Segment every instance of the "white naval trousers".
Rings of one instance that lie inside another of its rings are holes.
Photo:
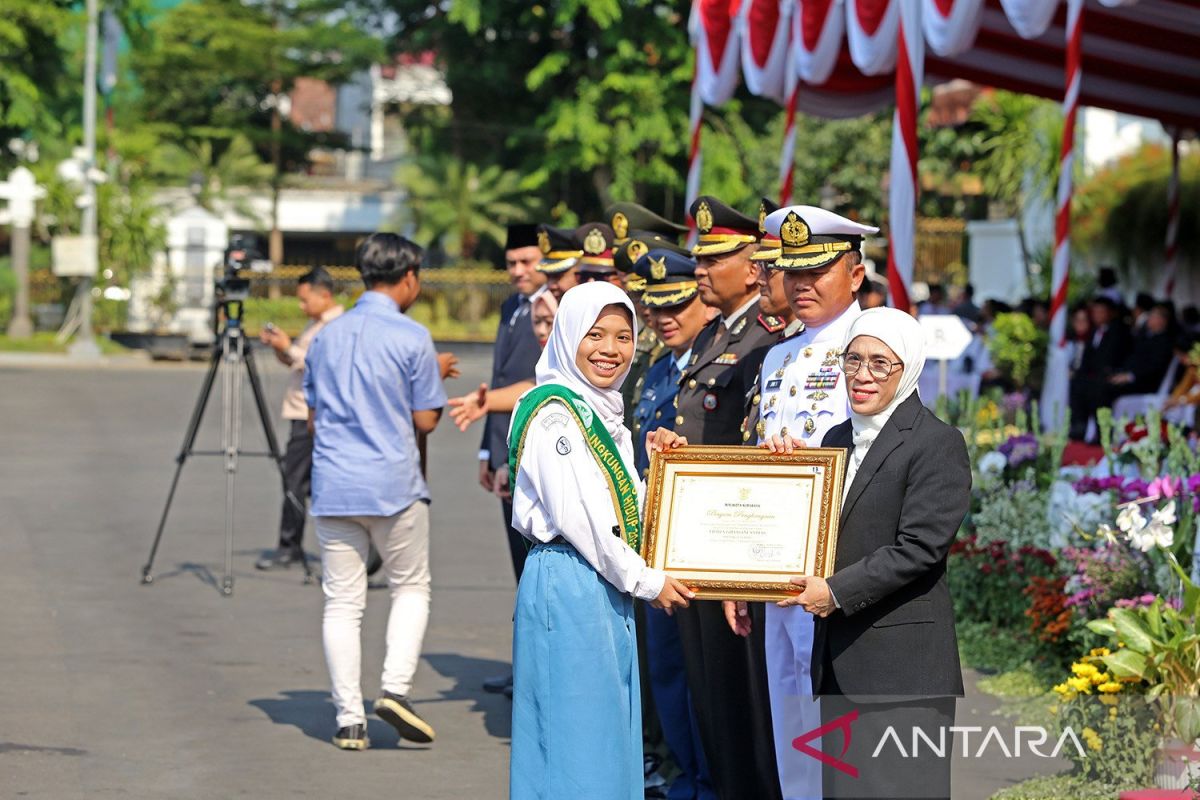
[[[797,737],[821,725],[820,708],[813,691],[811,669],[814,627],[812,615],[798,607],[782,608],[767,602],[764,627],[766,658],[773,731],[780,783],[784,800],[818,800],[823,797],[821,764],[814,758],[794,748],[792,743]]]
[[[374,540],[381,555],[391,597],[381,689],[399,695],[407,695],[411,689],[429,616],[430,602],[429,540],[429,505],[420,500],[393,516],[314,517],[322,555],[322,584],[326,599],[323,620],[323,642],[339,727],[366,723],[361,686],[361,624],[367,596],[367,563],[370,540]]]

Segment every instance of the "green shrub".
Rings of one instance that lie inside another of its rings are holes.
[[[1114,800],[1120,792],[1138,788],[1136,784],[1114,785],[1085,779],[1073,774],[1058,774],[1060,775],[1035,777],[999,791],[991,796],[991,800]]]

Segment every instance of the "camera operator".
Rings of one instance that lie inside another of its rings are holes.
[[[311,482],[313,440],[307,428],[308,411],[303,392],[303,377],[306,353],[313,338],[329,322],[342,314],[344,309],[334,299],[334,280],[325,269],[319,267],[302,276],[298,282],[297,293],[300,309],[311,320],[295,340],[269,322],[260,333],[261,342],[273,348],[278,360],[289,369],[288,383],[282,405],[282,417],[289,422],[289,437],[284,456],[284,472],[287,489],[302,504],[307,503]],[[254,565],[262,571],[287,566],[302,560],[302,540],[306,519],[303,509],[297,509],[285,495],[282,510],[278,546],[274,551],[268,551]]]

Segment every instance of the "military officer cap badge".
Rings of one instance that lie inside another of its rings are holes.
[[[751,260],[759,263],[775,261],[781,254],[779,237],[767,233],[765,225],[768,216],[779,208],[777,204],[767,198],[763,197],[760,204],[759,217],[759,229],[761,236],[759,247],[751,256]]]
[[[732,252],[759,240],[757,221],[724,204],[716,198],[708,195],[702,195],[694,201],[689,211],[697,227],[699,234],[696,244],[692,250],[693,255],[718,255]]]
[[[636,231],[649,232],[659,234],[663,240],[676,244],[680,236],[687,232],[687,227],[670,221],[640,204],[629,202],[620,202],[610,205],[606,211],[605,216],[609,221],[615,237],[615,244],[621,244]]]
[[[695,261],[689,256],[675,250],[661,249],[652,249],[639,258],[635,266],[635,273],[646,282],[639,302],[650,308],[665,308],[684,304],[692,300],[698,293],[698,286],[695,277]]]
[[[767,235],[779,237],[781,253],[774,263],[776,268],[791,270],[817,269],[830,265],[849,252],[860,252],[863,236],[878,233],[878,228],[861,224],[827,210],[812,206],[796,205],[779,209],[767,215],[764,225]]]
[[[551,275],[563,273],[575,266],[583,255],[583,248],[572,230],[544,225],[539,230],[537,236],[539,246],[543,254],[542,260],[537,268],[540,272]]]

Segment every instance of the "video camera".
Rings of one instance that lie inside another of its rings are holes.
[[[240,277],[240,272],[247,269],[257,272],[271,272],[272,262],[263,257],[260,238],[251,234],[234,233],[230,236],[229,243],[223,254],[223,275],[215,283],[215,290],[218,302],[241,301],[249,297],[250,279]]]

